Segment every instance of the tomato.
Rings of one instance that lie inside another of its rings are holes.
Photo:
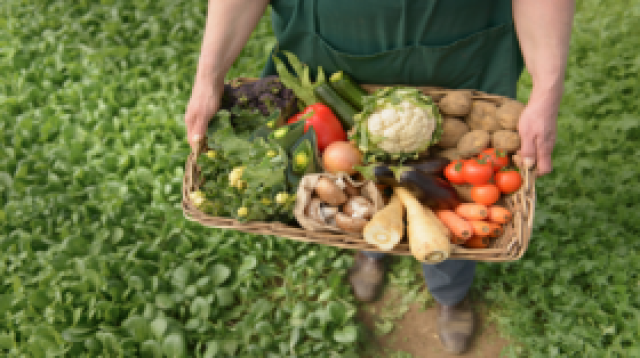
[[[493,165],[489,161],[482,159],[473,159],[466,161],[462,167],[462,173],[464,178],[467,183],[475,185],[481,185],[486,183],[490,181],[494,174]]]
[[[444,174],[448,181],[454,184],[465,184],[467,180],[465,180],[462,172],[463,162],[460,160],[454,160],[445,167]]]
[[[522,183],[522,178],[519,172],[514,170],[507,170],[496,173],[495,178],[495,182],[500,191],[505,194],[513,193],[521,187]]]
[[[477,185],[472,187],[470,194],[473,201],[479,204],[488,205],[486,206],[492,205],[498,201],[501,195],[499,188],[494,184],[484,184],[482,185]]]
[[[479,154],[478,158],[485,159],[489,160],[492,163],[494,171],[496,172],[500,170],[509,164],[509,159],[506,152],[502,150],[498,149],[491,148],[487,148]]]

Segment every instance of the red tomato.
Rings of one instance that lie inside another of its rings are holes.
[[[470,193],[472,200],[478,204],[482,204],[487,206],[492,205],[498,201],[501,195],[499,188],[493,184],[486,184],[482,185],[473,186]]]
[[[454,184],[465,184],[466,182],[463,175],[462,171],[463,163],[461,160],[454,160],[445,167],[444,174],[448,181]]]
[[[464,178],[467,183],[475,185],[481,185],[486,183],[490,181],[493,176],[494,172],[491,162],[487,161],[483,159],[472,159],[465,162],[462,168],[462,173]]]
[[[513,193],[521,187],[522,183],[522,178],[519,172],[512,170],[507,170],[496,173],[495,178],[495,182],[500,191],[505,194]]]
[[[498,149],[491,148],[487,148],[479,154],[478,158],[485,159],[489,160],[492,164],[495,172],[500,170],[509,164],[509,159],[506,152],[502,150]]]

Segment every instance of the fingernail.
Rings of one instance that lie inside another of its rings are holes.
[[[535,163],[535,160],[533,158],[527,157],[528,158],[524,158],[524,163],[525,167],[529,168],[529,169],[533,167]]]

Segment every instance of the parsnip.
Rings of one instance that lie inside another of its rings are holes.
[[[399,198],[406,209],[407,219],[407,234],[409,241],[410,250],[414,257],[420,261],[430,264],[435,264],[446,260],[450,255],[450,232],[431,210],[427,207],[422,205],[407,189],[401,187],[397,187],[393,190]]]
[[[363,231],[363,236],[366,242],[375,246],[382,250],[392,250],[402,239],[404,232],[404,209],[402,203],[397,195],[393,195],[387,205],[382,209],[374,214],[371,220],[368,222]]]

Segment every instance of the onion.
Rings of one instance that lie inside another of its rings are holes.
[[[335,174],[339,172],[344,172],[351,175],[356,172],[353,166],[358,166],[362,164],[363,156],[360,150],[353,144],[347,141],[336,141],[327,146],[324,151],[322,158],[324,170],[327,172]]]

